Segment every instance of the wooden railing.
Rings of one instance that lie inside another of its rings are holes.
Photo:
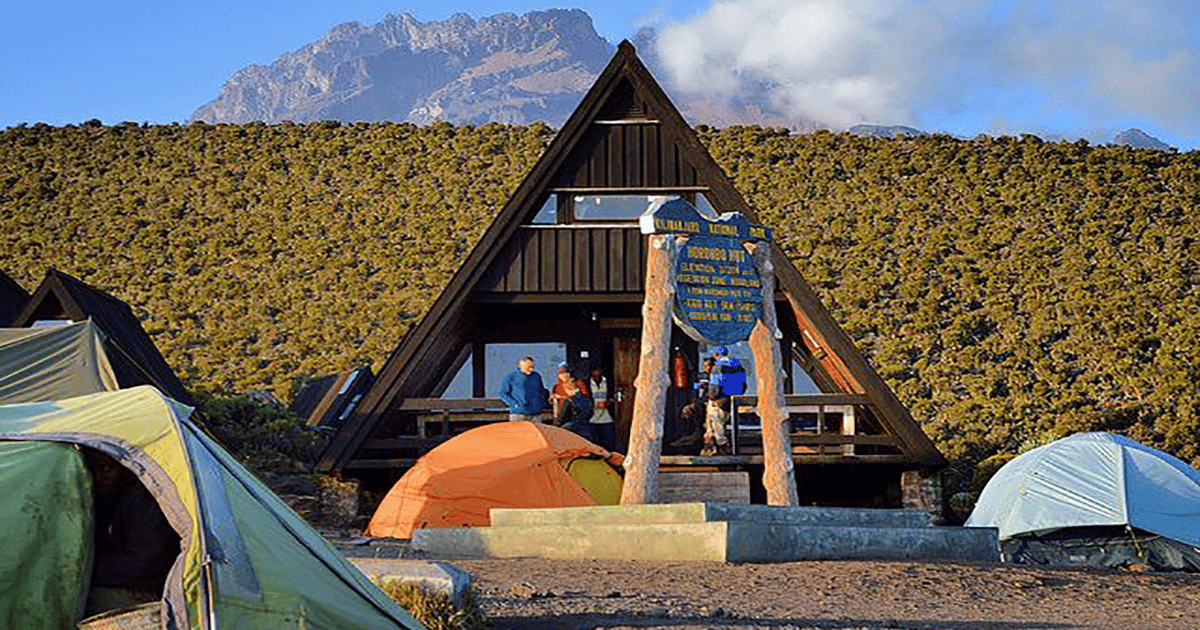
[[[884,446],[899,447],[900,443],[896,437],[888,435],[865,435],[859,433],[857,419],[861,411],[871,407],[870,399],[866,395],[846,394],[785,395],[785,409],[788,413],[792,447],[795,454],[808,454],[827,455],[826,447],[840,447],[840,455],[850,457],[856,456],[856,446]],[[745,439],[761,432],[761,427],[744,426],[739,419],[749,414],[756,414],[757,396],[740,396],[732,398],[730,431],[732,453],[737,456]],[[836,416],[836,422],[831,431],[829,419]],[[806,420],[812,418],[812,423],[802,422],[798,428],[796,420]]]
[[[798,461],[807,457],[859,457],[858,447],[863,446],[899,448],[900,442],[895,436],[861,434],[858,420],[863,412],[872,407],[866,395],[840,394],[786,395],[785,403],[793,429],[790,433],[794,456]],[[438,398],[408,398],[399,400],[390,409],[415,419],[414,434],[366,440],[364,450],[398,452],[411,456],[399,458],[359,459],[351,463],[351,468],[390,468],[411,466],[420,452],[465,429],[508,420],[508,407],[498,398],[446,399]],[[753,441],[760,433],[760,428],[742,425],[738,422],[731,422],[732,456],[742,457],[746,441]],[[735,397],[736,405],[732,406],[740,417],[755,413],[756,396]]]
[[[409,398],[398,400],[390,409],[404,414],[416,420],[414,434],[368,439],[363,446],[363,451],[385,451],[410,455],[406,457],[363,458],[352,461],[348,468],[395,468],[412,466],[420,454],[456,432],[458,428],[471,428],[508,419],[508,407],[499,399],[482,398],[472,399]]]
[[[436,398],[409,398],[401,401],[393,409],[414,414],[416,418],[418,438],[425,439],[431,437],[428,430],[431,425],[440,425],[439,435],[447,436],[451,435],[453,425],[476,425],[500,421],[507,421],[509,417],[508,406],[498,398],[447,399]]]

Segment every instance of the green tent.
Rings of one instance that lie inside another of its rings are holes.
[[[66,325],[26,328],[0,328],[0,405],[63,399],[104,391],[114,391],[120,387],[104,348],[104,336],[91,319]]]
[[[69,445],[51,442],[0,442],[0,507],[0,528],[4,545],[0,545],[0,628],[51,629],[72,628],[82,612],[82,594],[87,587],[89,550],[93,517],[90,475],[78,450]]]
[[[0,513],[0,532],[4,532],[0,568],[0,621],[10,627],[37,628],[32,619],[48,619],[41,627],[62,627],[54,619],[77,618],[80,602],[86,597],[90,538],[90,478],[77,452],[66,444],[84,445],[102,451],[131,470],[151,492],[180,539],[181,551],[171,570],[161,599],[163,629],[290,628],[319,629],[376,629],[421,628],[419,623],[378,589],[267,488],[187,419],[191,409],[166,397],[150,386],[53,401],[0,406],[0,450],[0,476],[5,502]],[[53,597],[33,594],[58,589]],[[37,602],[45,609],[30,611],[31,602]]]

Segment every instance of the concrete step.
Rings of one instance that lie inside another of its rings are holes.
[[[436,557],[492,557],[496,558],[533,557],[558,559],[663,560],[675,561],[698,560],[724,562],[726,557],[726,523],[686,523],[682,524],[615,525],[549,525],[518,527],[432,528],[414,530],[411,542],[412,548]]]
[[[906,528],[801,526],[740,522],[729,522],[726,557],[728,562],[763,563],[785,561],[818,560],[946,561],[951,562],[998,562],[998,531],[993,528],[930,527]]]
[[[413,533],[412,547],[435,556],[508,557],[535,557],[569,559],[747,562],[752,563],[816,560],[862,560],[998,562],[997,532],[994,528],[810,526],[774,522],[714,521],[701,523],[647,524],[579,524],[419,529]]]
[[[682,524],[727,521],[744,521],[798,525],[869,527],[901,527],[920,528],[928,525],[926,513],[917,510],[810,507],[785,507],[724,503],[682,503],[624,506],[605,506],[539,509],[492,509],[491,514],[492,527],[524,527],[546,525]]]

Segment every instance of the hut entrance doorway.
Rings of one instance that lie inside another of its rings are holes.
[[[640,352],[640,338],[635,336],[619,336],[613,338],[613,376],[615,393],[611,396],[616,401],[614,418],[616,427],[618,451],[626,453],[629,437],[636,392],[634,384],[638,371]]]

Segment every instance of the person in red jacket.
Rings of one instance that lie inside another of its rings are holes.
[[[582,380],[574,378],[570,371],[569,363],[565,362],[561,362],[558,366],[558,372],[551,396],[554,417],[558,417],[561,411],[564,401],[568,400],[571,396],[567,391],[567,384],[573,381],[576,388],[590,397],[590,393],[586,383]]]

